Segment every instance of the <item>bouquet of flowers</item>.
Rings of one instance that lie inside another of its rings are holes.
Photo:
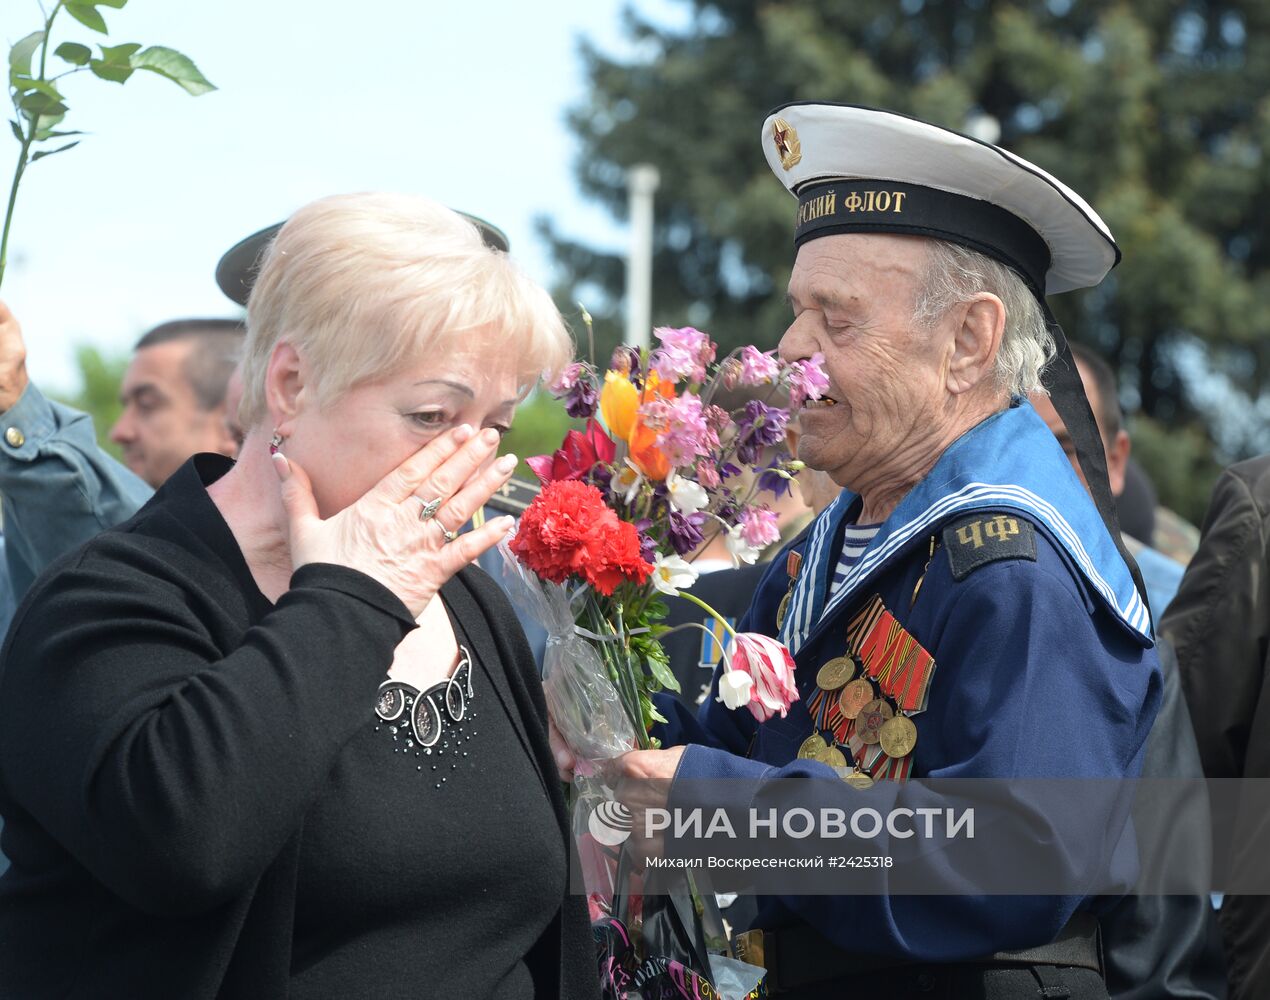
[[[706,334],[691,328],[654,330],[659,345],[649,353],[620,347],[602,375],[591,363],[573,363],[549,388],[572,416],[586,421],[583,431],[570,431],[559,451],[528,460],[543,485],[504,548],[509,588],[546,626],[549,636],[542,676],[551,718],[579,757],[574,816],[582,853],[611,841],[594,818],[621,814],[596,765],[633,749],[656,748],[653,725],[663,721],[651,696],[679,687],[658,637],[664,633],[665,595],[683,595],[723,623],[731,638],[720,698],[731,708],[746,707],[761,721],[786,710],[797,697],[792,660],[782,645],[766,636],[736,634],[724,619],[687,591],[698,578],[689,557],[715,534],[722,534],[735,564],[751,563],[780,536],[776,515],[763,500],[790,490],[799,466],[783,448],[790,415],[827,386],[820,356],[789,364],[749,346],[715,362],[716,346]],[[689,946],[688,962],[673,962],[675,987],[663,975],[655,993],[643,987],[657,977],[632,962],[652,962],[665,972],[667,955],[641,954],[638,915],[649,923],[648,907],[617,876],[619,851],[613,853],[591,901],[602,950],[607,950],[606,987],[612,996],[676,996],[684,976],[708,975],[712,962]],[[745,405],[729,411],[714,401],[732,389],[749,389]],[[688,911],[686,937],[699,944],[707,937]],[[700,899],[694,896],[695,915],[702,915]],[[615,942],[625,942],[619,960]]]

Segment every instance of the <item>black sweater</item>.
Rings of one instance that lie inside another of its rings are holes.
[[[502,971],[469,995],[522,995],[531,980],[535,996],[595,996],[597,985],[584,904],[563,891],[571,839],[545,733],[545,709],[532,658],[503,594],[478,569],[465,570],[441,591],[458,633],[473,653],[477,735],[466,744],[468,769],[438,791],[425,760],[393,755],[373,713],[378,686],[413,619],[395,596],[365,574],[330,565],[305,566],[275,606],[260,595],[232,534],[204,488],[230,467],[228,461],[203,455],[184,466],[134,518],[51,567],[18,610],[0,664],[0,810],[10,870],[0,880],[0,995],[7,997],[285,997],[297,983],[303,996],[346,996],[350,977],[369,973],[358,996],[429,996],[456,969],[477,968],[482,958]],[[516,846],[494,821],[508,782],[525,838]],[[387,972],[380,958],[404,944],[409,953]],[[423,857],[447,892],[430,893]],[[453,891],[476,880],[481,900]],[[395,844],[399,863],[384,860]]]

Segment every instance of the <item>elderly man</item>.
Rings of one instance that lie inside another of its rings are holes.
[[[823,353],[830,386],[801,416],[800,457],[845,488],[805,537],[773,562],[740,629],[779,636],[794,655],[800,699],[764,724],[711,698],[679,734],[691,745],[624,755],[618,796],[638,808],[648,779],[672,780],[670,802],[698,779],[730,779],[753,804],[780,778],[798,778],[809,795],[853,811],[864,804],[884,814],[923,792],[910,778],[1119,778],[1136,775],[1161,693],[1150,618],[1114,534],[1027,399],[1058,344],[1051,384],[1100,501],[1110,503],[1093,421],[1043,294],[1097,283],[1119,257],[1106,226],[1078,196],[1039,169],[1002,150],[896,114],[853,107],[798,103],[776,111],[763,126],[763,148],[774,173],[798,199],[795,264],[787,291],[794,318],[779,347],[790,361]],[[764,896],[745,944],[783,996],[1105,997],[1090,898],[1079,880],[1126,841],[1124,819],[1093,794],[1063,816],[1036,813],[1032,833],[1064,895],[990,896],[946,866],[943,895]],[[1132,849],[1121,883],[1133,878]]]

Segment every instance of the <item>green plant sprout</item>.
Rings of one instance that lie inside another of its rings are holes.
[[[91,46],[68,40],[51,49],[51,33],[55,19],[62,11],[81,24],[105,36],[109,32],[100,8],[122,9],[129,0],[56,0],[50,11],[40,7],[44,17],[43,27],[16,42],[9,51],[9,92],[16,117],[9,122],[20,149],[8,199],[0,245],[0,284],[3,280],[18,188],[28,167],[43,158],[66,151],[79,143],[79,138],[48,149],[47,145],[68,137],[83,135],[83,131],[59,129],[69,109],[60,85],[65,78],[87,71],[105,81],[123,84],[137,71],[148,71],[173,81],[194,97],[216,89],[187,56],[170,48],[132,43],[113,46],[99,44],[96,57]],[[57,59],[50,77],[49,54]]]

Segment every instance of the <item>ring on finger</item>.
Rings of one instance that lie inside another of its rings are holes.
[[[419,501],[422,505],[418,515],[420,521],[427,521],[435,517],[443,502],[442,497],[437,497],[430,500],[426,500],[414,495],[414,499]]]
[[[436,521],[437,525],[442,528],[444,542],[449,543],[454,541],[458,537],[458,533],[447,529],[440,521]]]

